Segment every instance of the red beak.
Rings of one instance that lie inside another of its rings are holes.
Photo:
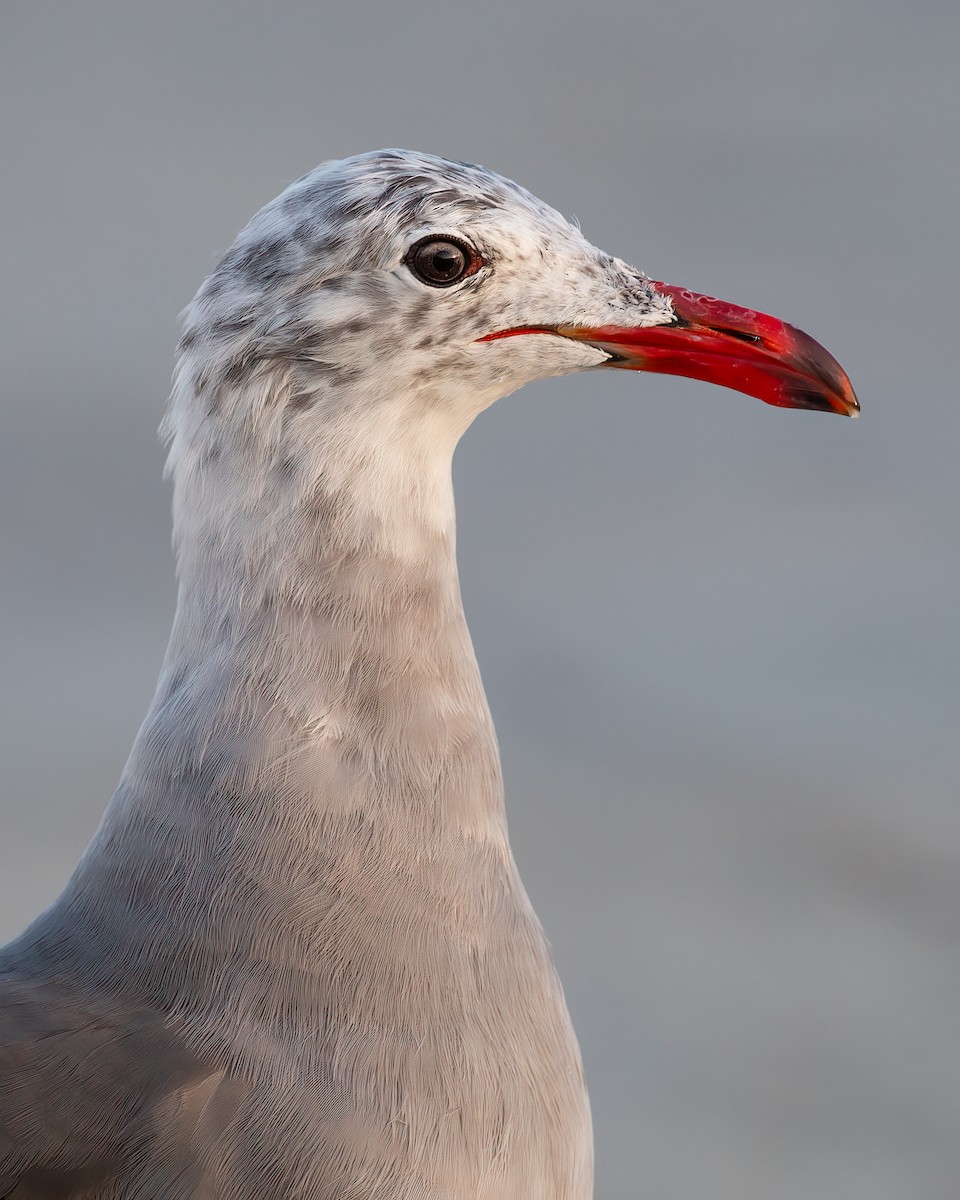
[[[670,299],[677,319],[669,325],[636,328],[612,326],[589,328],[566,326],[509,330],[480,340],[489,340],[526,332],[549,332],[594,345],[613,356],[609,366],[678,375],[708,381],[754,396],[771,405],[833,412],[853,417],[859,414],[859,405],[849,379],[835,358],[809,335],[773,317],[682,288],[652,281],[650,286]]]

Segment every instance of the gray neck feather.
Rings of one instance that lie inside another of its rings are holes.
[[[218,974],[236,957],[236,939],[278,970],[303,969],[303,944],[326,941],[334,882],[357,909],[357,929],[369,929],[382,962],[384,935],[374,916],[404,923],[392,944],[408,946],[411,928],[432,939],[486,940],[495,912],[540,936],[508,851],[497,745],[464,615],[456,570],[451,465],[455,434],[426,436],[416,423],[395,422],[396,439],[382,436],[384,413],[372,414],[367,426],[382,432],[364,444],[364,422],[330,415],[319,444],[304,452],[298,412],[289,408],[269,454],[260,445],[174,446],[175,532],[181,588],[172,635],[155,698],[104,820],[65,896],[80,938],[96,938],[104,901],[128,904],[126,963],[140,946],[147,994],[164,987],[201,961],[208,981],[194,980],[193,991],[225,993]],[[329,972],[329,952],[316,959]]]

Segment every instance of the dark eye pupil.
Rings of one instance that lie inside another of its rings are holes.
[[[446,286],[459,282],[469,271],[471,263],[467,250],[457,243],[448,240],[430,239],[415,245],[407,257],[407,264],[422,281],[437,286]]]
[[[429,264],[430,269],[436,276],[447,279],[457,274],[462,267],[462,254],[456,247],[446,246],[435,251],[430,259]]]

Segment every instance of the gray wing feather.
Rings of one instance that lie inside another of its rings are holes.
[[[210,1152],[235,1111],[243,1090],[226,1074],[203,1063],[179,1041],[161,1015],[148,1009],[120,1009],[98,998],[92,1001],[61,985],[7,974],[0,976],[0,1200],[88,1200],[135,1196],[148,1200],[212,1195],[204,1181]]]

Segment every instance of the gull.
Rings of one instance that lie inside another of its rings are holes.
[[[769,316],[659,281],[596,249],[557,212],[514,183],[475,165],[392,149],[323,164],[290,186],[247,225],[187,309],[165,432],[169,439],[179,597],[156,694],[99,828],[60,897],[0,954],[0,1198],[15,1200],[581,1200],[592,1195],[592,1129],[579,1052],[546,941],[510,856],[495,733],[461,605],[455,555],[451,461],[457,441],[480,411],[532,380],[598,368],[666,372],[714,382],[776,405],[857,415],[857,399],[840,365],[811,337]]]

